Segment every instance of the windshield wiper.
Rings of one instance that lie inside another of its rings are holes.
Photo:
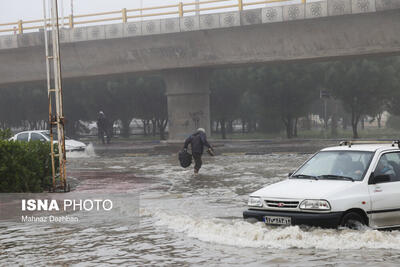
[[[349,180],[353,182],[355,181],[354,178],[346,176],[337,175],[333,175],[329,174],[331,175],[324,175],[318,176],[319,178],[328,179],[336,179]]]
[[[296,174],[298,175],[294,175],[290,177],[296,178],[303,179],[301,178],[307,179],[311,178],[312,179],[318,180],[318,177],[310,175],[300,174]]]

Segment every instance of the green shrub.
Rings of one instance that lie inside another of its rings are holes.
[[[12,137],[12,133],[10,129],[3,129],[5,130],[0,129],[0,140],[6,140]]]
[[[31,142],[19,142],[0,140],[0,193],[7,193],[32,192],[41,192],[49,188],[52,171],[51,167],[50,144],[49,142],[44,143],[39,141]]]

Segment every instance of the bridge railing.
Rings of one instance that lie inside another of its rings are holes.
[[[123,8],[122,10],[87,14],[73,15],[66,16],[59,18],[59,25],[68,25],[67,28],[73,28],[77,25],[85,25],[103,22],[120,22],[125,23],[132,19],[139,19],[164,16],[177,16],[182,17],[186,14],[190,14],[216,10],[219,11],[235,9],[240,11],[247,7],[251,7],[257,5],[267,4],[281,2],[288,2],[293,0],[262,0],[258,1],[238,0],[207,0],[197,2],[183,3],[181,2],[177,4],[169,5],[130,9]],[[24,31],[42,29],[44,21],[43,19],[38,19],[34,20],[20,20],[16,22],[6,23],[0,23],[0,33],[22,34]],[[303,4],[307,0],[300,0]],[[216,4],[210,7],[209,4]],[[206,7],[203,5],[209,5]]]

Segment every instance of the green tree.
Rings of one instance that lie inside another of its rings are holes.
[[[167,103],[166,88],[165,84],[160,77],[152,76],[147,76],[145,77],[140,77],[137,81],[136,89],[134,92],[134,98],[135,116],[143,121],[147,122],[151,121],[153,130],[152,131],[153,135],[156,135],[157,129],[161,139],[166,139],[165,130],[167,125],[168,119]]]
[[[309,113],[311,107],[311,103],[318,98],[318,89],[319,81],[315,78],[317,71],[317,66],[299,64],[291,64],[289,65],[271,66],[259,68],[259,81],[260,83],[258,93],[262,99],[265,108],[264,111],[265,117],[280,118],[285,127],[287,138],[291,138],[297,135],[297,123],[299,118],[305,116]]]
[[[358,129],[358,125],[360,121],[364,116],[377,114],[381,112],[382,108],[389,99],[390,91],[387,79],[391,79],[387,72],[387,68],[383,68],[375,61],[362,59],[360,60],[335,62],[329,66],[327,73],[327,84],[332,90],[332,94],[342,101],[344,109],[351,114],[351,122],[353,134],[353,138],[359,138]]]
[[[240,106],[242,93],[246,83],[246,71],[242,69],[228,69],[224,70],[216,70],[213,74],[210,87],[211,91],[210,101],[211,103],[211,114],[212,120],[217,121],[221,126],[221,134],[223,139],[226,139],[226,130],[228,122],[230,122],[238,118],[238,107]]]
[[[397,118],[400,114],[400,57],[399,57],[392,59],[392,64],[388,64],[386,67],[384,74],[385,74],[385,78],[386,86],[390,89],[389,100],[387,104],[387,108],[389,112]],[[394,117],[392,120],[395,119]]]

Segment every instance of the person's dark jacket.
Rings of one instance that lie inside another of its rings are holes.
[[[184,148],[187,149],[189,144],[191,144],[192,152],[192,153],[196,153],[203,154],[204,148],[205,145],[207,148],[211,148],[210,144],[208,143],[207,138],[205,133],[201,131],[199,131],[189,136],[185,141]]]
[[[98,117],[97,122],[97,126],[99,130],[101,129],[105,131],[107,127],[107,120],[104,115],[100,114]]]

